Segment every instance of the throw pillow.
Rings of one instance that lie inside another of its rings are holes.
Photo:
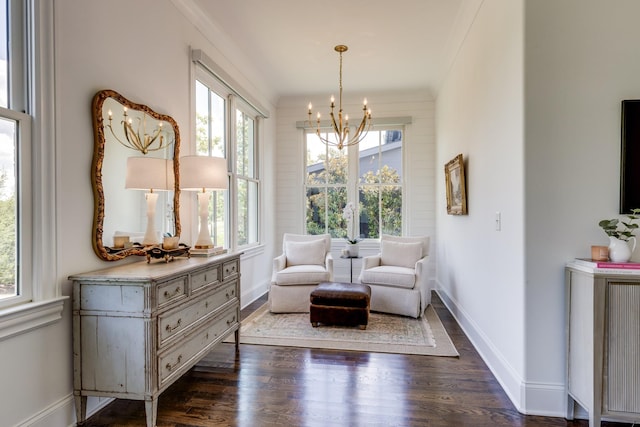
[[[410,243],[382,240],[381,247],[381,265],[388,265],[399,266],[409,268],[415,268],[415,263],[421,258],[422,252],[422,244],[419,242],[414,242]]]
[[[287,241],[285,244],[286,257],[288,266],[299,265],[324,265],[325,259],[325,244],[324,240],[314,240],[310,241]]]

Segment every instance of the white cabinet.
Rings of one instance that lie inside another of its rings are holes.
[[[576,403],[589,412],[589,427],[600,426],[601,418],[631,422],[640,422],[640,271],[588,268],[578,261],[567,265],[566,269],[567,335],[567,419],[572,419]]]
[[[77,419],[80,426],[85,420],[87,396],[102,396],[145,401],[147,427],[155,426],[159,394],[192,367],[216,345],[234,332],[237,350],[239,325],[240,253],[207,258],[177,258],[172,262],[140,262],[72,276],[73,288],[74,388]]]

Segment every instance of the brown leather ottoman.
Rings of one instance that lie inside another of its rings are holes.
[[[368,322],[371,291],[369,285],[349,283],[329,282],[322,282],[310,293],[310,321],[313,327],[317,327],[319,323],[327,325],[356,326],[360,326],[360,329],[366,329]]]

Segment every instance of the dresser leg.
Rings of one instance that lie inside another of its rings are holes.
[[[235,341],[235,349],[237,353],[239,350],[239,344],[240,332],[238,328],[234,333]]]
[[[75,406],[76,416],[77,425],[83,425],[86,419],[87,396],[75,395],[74,398],[75,402]]]
[[[146,422],[147,427],[155,427],[157,418],[158,398],[150,400],[145,400],[145,404]]]

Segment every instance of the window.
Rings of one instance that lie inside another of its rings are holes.
[[[226,158],[227,148],[227,115],[228,107],[226,99],[218,94],[211,88],[199,80],[196,80],[196,106],[195,110],[196,116],[196,154]],[[226,191],[214,191],[210,200],[209,215],[210,234],[215,246],[228,247],[228,216],[229,206]]]
[[[311,234],[329,233],[333,237],[346,237],[346,223],[343,217],[343,209],[349,201],[357,202],[359,219],[356,234],[364,238],[378,238],[382,234],[402,235],[402,198],[403,190],[402,167],[402,151],[403,131],[402,127],[387,127],[370,130],[365,139],[357,145],[340,150],[322,143],[313,130],[307,130],[305,134],[306,148],[306,233]],[[356,157],[357,161],[350,161],[350,156]],[[330,132],[322,137],[333,137]]]
[[[358,192],[360,223],[360,233],[366,238],[378,238],[381,234],[402,235],[402,131],[398,129],[370,132],[365,139],[358,145],[359,153],[359,169]]]
[[[236,109],[236,164],[235,173],[237,196],[237,246],[243,246],[258,243],[258,192],[259,182],[257,178],[256,161],[256,133],[255,118],[240,109]]]
[[[30,202],[31,198],[31,117],[23,112],[29,110],[27,103],[29,93],[24,77],[29,69],[29,65],[26,60],[29,56],[24,50],[27,45],[25,28],[29,28],[26,21],[28,2],[9,0],[1,0],[0,5],[0,307],[4,307],[30,301],[32,297],[31,272],[31,231],[32,227]]]
[[[341,213],[348,200],[347,192],[348,172],[348,149],[341,150],[323,143],[314,132],[307,132],[306,137],[306,169],[307,173],[306,182],[306,234],[319,234],[328,233],[333,237],[346,237],[346,225]],[[331,138],[336,135],[330,134],[323,134],[323,138]]]
[[[259,242],[259,193],[260,185],[258,161],[258,114],[252,107],[205,68],[196,67],[195,96],[197,154],[223,157],[228,160],[230,176],[229,191],[215,191],[210,207],[211,234],[215,245],[230,248],[240,248],[254,245]]]

